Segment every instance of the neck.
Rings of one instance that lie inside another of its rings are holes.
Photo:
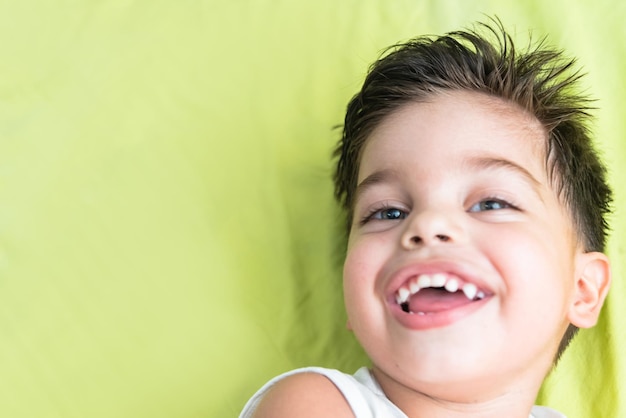
[[[502,384],[499,379],[494,379],[486,383],[479,383],[475,382],[454,384],[425,384],[408,386],[396,381],[377,368],[373,368],[373,374],[388,398],[410,418],[468,418],[472,417],[489,418],[528,418],[543,379],[543,375],[532,379],[517,379],[514,385]],[[419,390],[420,386],[426,389]]]

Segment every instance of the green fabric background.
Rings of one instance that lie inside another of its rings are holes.
[[[98,0],[88,1],[7,1],[0,1],[0,417],[151,417],[235,417],[254,390],[275,374],[302,365],[321,365],[351,372],[367,361],[345,327],[341,290],[341,242],[338,211],[332,199],[330,154],[347,101],[358,89],[367,67],[385,46],[418,34],[452,31],[495,14],[523,40],[531,28],[536,38],[549,34],[550,43],[566,49],[589,73],[584,83],[598,100],[596,131],[599,147],[607,158],[617,195],[610,251],[615,272],[612,293],[597,329],[582,332],[544,388],[540,401],[566,412],[570,418],[626,417],[626,336],[624,296],[625,208],[626,124],[624,116],[626,47],[626,2],[553,0],[549,1],[356,0],[277,1],[263,0],[163,1]]]

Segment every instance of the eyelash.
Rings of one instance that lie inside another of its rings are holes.
[[[483,198],[478,201],[468,208],[468,212],[473,213],[481,212],[485,211],[498,210],[510,209],[515,210],[520,210],[518,206],[505,199],[499,197],[493,196]],[[496,203],[502,206],[501,208],[497,209],[488,209],[477,211],[472,210],[475,206],[487,203],[487,202],[492,203]]]
[[[375,216],[384,212],[393,210],[398,211],[402,214],[400,218],[394,219],[386,219],[387,220],[394,220],[403,219],[406,217],[407,211],[391,205],[386,203],[378,207],[376,207],[371,210],[361,219],[360,224],[363,225],[373,220],[381,220],[379,221],[386,220],[384,219],[374,219]]]
[[[386,203],[371,210],[361,219],[360,224],[363,225],[373,220],[398,220],[403,219],[407,216],[407,211]],[[493,211],[509,209],[518,211],[520,210],[518,206],[505,199],[499,197],[491,196],[480,199],[467,210],[468,213],[475,213]],[[387,219],[375,219],[376,214],[381,214],[386,211],[390,211],[392,210],[399,211],[401,214],[399,218]],[[476,205],[481,205],[486,203],[495,203],[501,205],[501,208],[494,209],[472,210]]]

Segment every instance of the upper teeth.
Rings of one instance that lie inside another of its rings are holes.
[[[484,292],[478,290],[477,285],[470,283],[465,283],[461,286],[460,282],[457,278],[440,273],[434,274],[423,274],[413,278],[406,284],[398,289],[396,293],[396,302],[400,305],[408,302],[410,297],[425,288],[443,288],[450,293],[454,293],[460,288],[469,300],[482,299],[485,297]]]

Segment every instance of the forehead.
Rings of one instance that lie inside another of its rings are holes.
[[[373,130],[364,147],[359,172],[359,180],[381,168],[400,168],[396,167],[380,167],[386,165],[408,165],[411,170],[420,170],[414,163],[417,159],[425,170],[434,165],[460,166],[464,159],[488,156],[514,161],[540,177],[545,178],[546,146],[546,133],[539,121],[533,116],[513,103],[506,102],[502,99],[475,92],[454,91],[439,93],[424,102],[413,102],[405,105],[390,114]]]

